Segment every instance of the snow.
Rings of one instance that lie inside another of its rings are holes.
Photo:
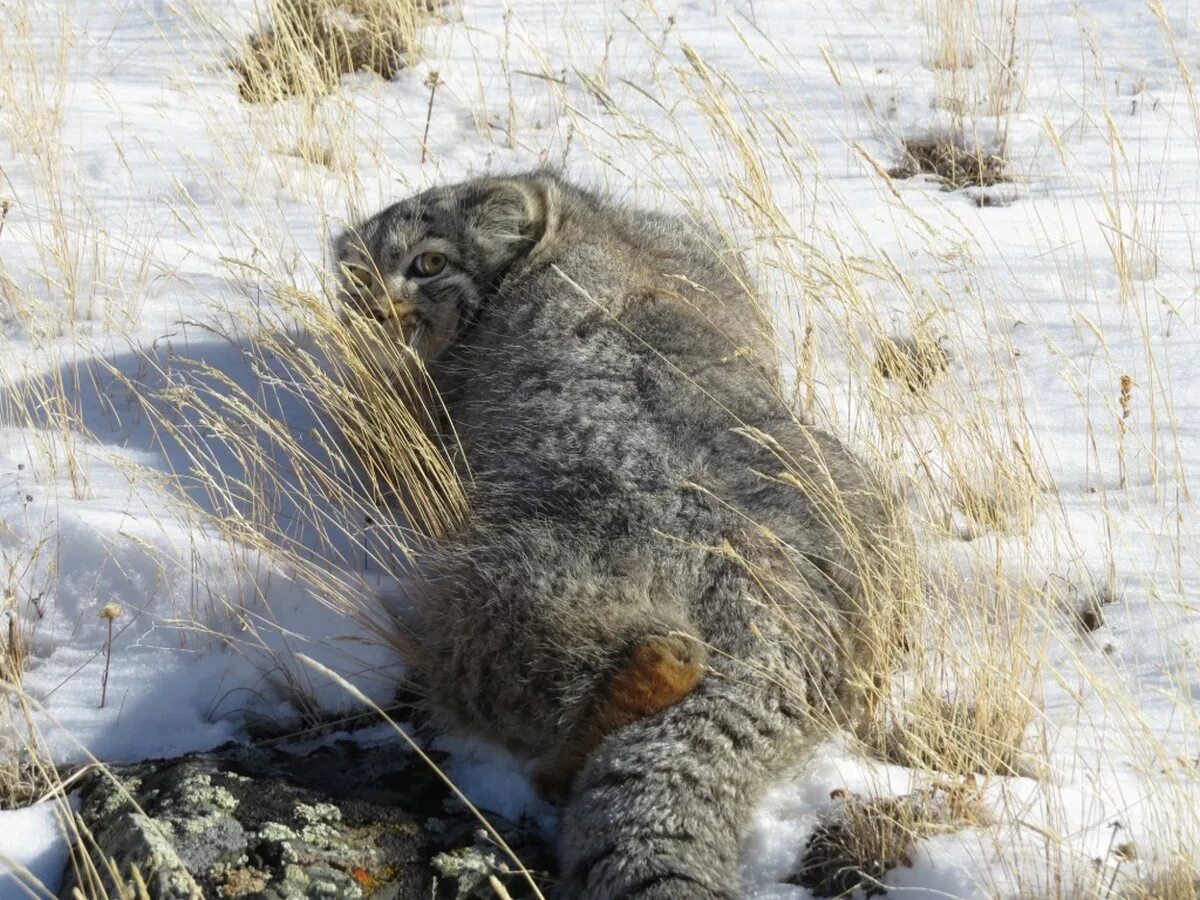
[[[280,478],[257,509],[243,488],[261,475],[237,453],[235,403],[205,415],[198,400],[245,392],[286,422],[296,447],[323,460],[319,414],[282,385],[285,367],[256,342],[261,330],[293,322],[283,288],[317,292],[327,239],[342,220],[434,183],[545,164],[640,204],[708,215],[742,242],[779,319],[799,395],[808,378],[815,415],[874,459],[899,468],[917,501],[969,470],[993,479],[1006,454],[1044,479],[1029,528],[985,528],[956,508],[924,522],[928,561],[956,573],[955,598],[930,633],[974,661],[1019,643],[1032,661],[1031,777],[982,779],[995,824],[930,838],[887,882],[912,897],[1098,893],[1112,879],[1145,877],[1200,843],[1196,761],[1200,752],[1200,574],[1193,489],[1200,460],[1199,275],[1200,106],[1179,64],[1200,57],[1200,21],[1184,1],[1153,8],[1124,0],[986,2],[963,28],[975,66],[940,70],[929,0],[464,1],[426,30],[424,58],[389,83],[356,74],[324,101],[245,106],[223,56],[254,19],[250,1],[16,3],[0,30],[0,99],[9,113],[0,132],[0,201],[10,201],[0,229],[0,386],[21,399],[0,402],[0,617],[15,617],[29,644],[23,684],[43,745],[58,762],[127,761],[212,747],[268,722],[281,728],[354,708],[346,693],[293,659],[302,651],[384,701],[404,667],[380,634],[377,591],[402,595],[403,564],[387,526],[368,527],[354,498],[330,497],[322,532]],[[922,782],[918,773],[866,759],[847,742],[828,741],[761,805],[742,871],[754,898],[804,898],[806,890],[782,884],[833,789],[902,794]],[[900,141],[957,131],[984,146],[1004,135],[1016,181],[993,206],[919,179],[888,182],[878,172],[898,161]],[[943,339],[954,365],[926,400],[870,389],[870,346],[921,327]],[[451,772],[478,803],[510,817],[527,810],[554,827],[515,763],[485,747],[447,738]],[[63,852],[49,807],[0,812],[0,852],[16,855],[50,886]],[[1056,609],[1100,590],[1113,594],[1099,631],[1080,636]],[[1005,620],[1006,584],[1027,584],[1047,595],[1033,622]],[[1114,823],[1139,849],[1136,865],[1113,859]],[[267,545],[247,537],[266,512],[282,525]],[[799,337],[810,324],[817,335],[809,379]],[[64,408],[29,399],[61,382]],[[118,602],[111,649],[101,607]],[[439,73],[422,164],[431,71]],[[991,89],[1008,71],[1016,87],[1007,100]],[[1127,417],[1120,402],[1120,376],[1133,377]],[[1002,52],[1012,9],[1017,54]],[[268,456],[287,471],[289,448],[275,445]]]
[[[0,818],[0,872],[0,897],[39,897],[38,888],[43,887],[49,891],[57,891],[68,859],[68,846],[64,836],[63,811],[60,805],[51,800],[22,809],[5,811]]]

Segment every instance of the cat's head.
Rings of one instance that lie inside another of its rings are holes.
[[[332,247],[340,283],[339,298],[348,316],[360,317],[360,323],[376,322],[387,339],[402,342],[426,362],[437,358],[468,330],[512,267],[527,257],[546,235],[553,217],[553,185],[551,179],[536,176],[516,178],[483,178],[431,190],[398,203],[340,234]]]

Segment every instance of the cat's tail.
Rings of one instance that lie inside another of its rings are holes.
[[[741,896],[738,883],[739,852],[753,808],[769,780],[790,764],[801,762],[812,731],[810,706],[775,681],[749,672],[743,677],[712,677],[679,704],[611,735],[591,757],[578,778],[563,820],[560,854],[563,882],[557,897],[567,900],[735,900]]]

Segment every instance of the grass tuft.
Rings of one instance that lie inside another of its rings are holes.
[[[373,72],[389,80],[410,62],[417,48],[417,29],[421,19],[431,11],[425,0],[268,0],[269,25],[249,37],[241,55],[231,65],[239,77],[239,95],[248,102],[270,103],[292,96],[319,96],[334,90],[341,76],[355,72]]]
[[[921,139],[905,139],[902,143],[904,156],[901,162],[887,173],[894,179],[905,179],[921,175],[929,175],[941,184],[944,190],[957,190],[969,187],[988,187],[1013,181],[1007,171],[1007,161],[1003,156],[952,138],[937,137]]]
[[[938,341],[923,336],[889,338],[880,342],[876,352],[875,368],[883,378],[894,380],[914,394],[928,390],[948,369],[951,361],[948,352]]]
[[[973,781],[969,779],[961,784],[932,788],[897,797],[869,798],[839,790],[834,792],[834,803],[807,842],[799,868],[786,882],[808,888],[816,897],[844,897],[860,890],[868,897],[888,893],[882,881],[887,872],[900,866],[911,866],[913,852],[918,841],[929,836],[983,823],[987,817]]]
[[[876,749],[884,759],[898,765],[941,773],[1016,776],[1024,772],[1022,749],[1033,710],[1026,702],[1006,703],[982,702],[962,696],[939,696],[923,695],[909,707],[909,718],[886,725],[875,737]]]

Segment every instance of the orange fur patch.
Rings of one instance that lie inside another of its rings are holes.
[[[671,645],[656,639],[640,645],[636,648],[629,663],[616,672],[593,718],[595,725],[606,733],[615,729],[655,714],[678,702],[694,690],[703,678],[703,668],[696,653],[683,659]]]
[[[591,712],[552,757],[542,760],[534,777],[535,785],[542,796],[551,801],[562,800],[571,782],[590,754],[606,736],[620,728],[656,714],[680,701],[698,686],[704,677],[704,648],[686,638],[654,637],[635,647],[628,663],[616,671]]]

